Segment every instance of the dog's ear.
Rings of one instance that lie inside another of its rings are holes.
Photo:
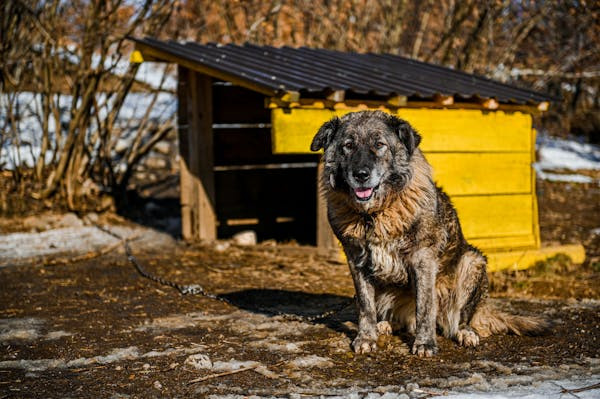
[[[391,116],[393,126],[399,137],[401,141],[407,148],[409,154],[411,155],[421,142],[421,137],[419,133],[406,121],[401,119],[394,116]]]
[[[313,139],[310,147],[311,151],[317,151],[322,148],[325,149],[330,145],[332,141],[334,136],[340,125],[340,120],[337,116],[328,121],[321,126],[319,130],[316,134]]]

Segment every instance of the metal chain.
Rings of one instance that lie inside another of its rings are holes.
[[[141,264],[133,254],[128,239],[117,234],[113,231],[99,224],[90,221],[94,226],[103,232],[121,241],[123,245],[127,259],[133,264],[139,274],[145,278],[162,285],[168,286],[176,289],[183,295],[198,295],[225,303],[233,307],[237,307],[233,302],[224,296],[208,292],[200,284],[183,285],[163,278],[147,271]],[[355,300],[355,296],[334,308],[317,315],[311,316],[303,316],[277,311],[271,309],[260,307],[254,308],[261,312],[274,314],[283,318],[288,321],[312,322],[318,320],[324,319],[340,312],[351,305]]]

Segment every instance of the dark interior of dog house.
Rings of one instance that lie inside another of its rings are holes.
[[[265,95],[226,82],[214,81],[213,86],[213,115],[214,157],[217,234],[218,238],[225,238],[244,230],[252,230],[256,232],[259,241],[273,239],[283,242],[293,240],[303,244],[316,244],[316,225],[317,171],[318,155],[278,155],[272,153],[270,110],[265,107]]]

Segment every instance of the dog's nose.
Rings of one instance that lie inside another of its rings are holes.
[[[369,170],[365,168],[360,168],[362,169],[355,170],[353,173],[354,176],[356,180],[360,182],[364,182],[368,180],[370,176],[370,172]]]

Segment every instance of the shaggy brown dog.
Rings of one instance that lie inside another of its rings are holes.
[[[362,111],[334,118],[322,126],[312,141],[311,150],[324,149],[324,171],[320,189],[327,199],[329,221],[346,254],[355,286],[359,316],[359,332],[352,344],[354,351],[361,353],[375,351],[378,334],[391,333],[391,326],[406,329],[415,336],[412,353],[422,356],[431,356],[437,352],[436,327],[447,337],[464,346],[477,346],[480,338],[494,333],[539,334],[548,328],[548,322],[539,319],[509,315],[495,310],[486,304],[487,290],[486,258],[480,251],[466,242],[455,210],[446,194],[433,182],[431,168],[418,147],[422,137],[405,121],[380,111]]]

